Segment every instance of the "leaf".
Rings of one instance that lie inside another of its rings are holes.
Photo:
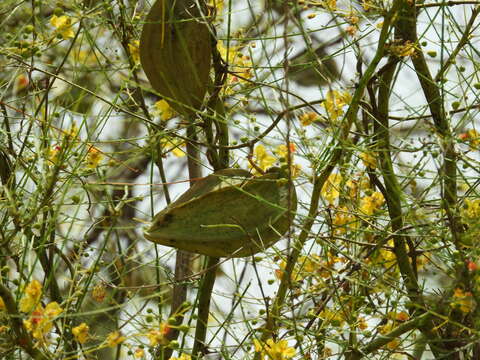
[[[189,116],[201,108],[207,89],[211,64],[212,45],[209,27],[205,23],[197,6],[197,2],[190,0],[158,0],[151,8],[142,31],[140,43],[140,60],[144,70],[153,88],[168,101],[175,110],[183,115]]]
[[[200,254],[219,257],[244,257],[262,251],[277,242],[288,229],[296,208],[297,199],[294,187],[285,177],[281,169],[274,168],[261,177],[251,178],[249,173],[244,170],[227,169],[215,173],[198,182],[175,202],[155,216],[151,227],[143,233],[146,238],[157,243]],[[289,193],[291,197],[288,202]]]

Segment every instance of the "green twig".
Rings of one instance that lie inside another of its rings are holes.
[[[203,278],[199,292],[198,313],[194,343],[192,353],[194,359],[199,358],[206,353],[207,348],[205,343],[211,298],[217,270],[217,266],[219,262],[219,258],[215,257],[208,257],[207,267],[207,271]]]

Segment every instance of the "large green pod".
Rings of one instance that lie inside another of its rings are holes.
[[[196,253],[218,257],[242,257],[251,255],[264,250],[278,241],[287,231],[294,216],[297,205],[297,197],[293,184],[287,180],[284,171],[274,167],[261,177],[252,177],[247,171],[238,169],[227,169],[216,172],[199,181],[169,206],[154,216],[151,227],[143,233],[146,238],[157,243]]]
[[[212,41],[209,27],[203,18],[197,2],[193,0],[157,0],[148,13],[142,32],[140,42],[140,58],[143,69],[152,86],[160,95],[164,96],[176,111],[185,116],[189,116],[201,108],[207,89],[211,65]]]

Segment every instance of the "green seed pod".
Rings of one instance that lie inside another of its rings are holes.
[[[154,89],[168,100],[170,105],[178,112],[183,115],[189,116],[201,107],[206,93],[211,65],[212,43],[209,28],[202,17],[196,1],[190,0],[158,0],[151,8],[142,31],[140,42],[140,61],[148,79]]]
[[[274,167],[261,177],[252,177],[246,170],[230,169],[218,171],[197,182],[176,201],[155,216],[150,228],[144,232],[146,238],[157,243],[200,254],[218,257],[245,257],[264,250],[278,241],[288,229],[296,211],[297,199],[294,185],[287,180],[283,171]]]

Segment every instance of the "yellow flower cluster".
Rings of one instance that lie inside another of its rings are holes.
[[[233,94],[232,87],[240,83],[246,81],[243,79],[250,79],[252,76],[252,63],[250,57],[241,53],[242,46],[229,46],[228,49],[225,46],[222,41],[217,41],[217,48],[223,60],[231,66],[230,71],[234,74],[229,74],[227,78],[226,85],[226,91],[227,95]]]
[[[351,102],[351,96],[349,92],[345,91],[341,92],[337,90],[329,90],[327,93],[326,98],[322,105],[325,109],[328,115],[328,117],[331,121],[335,121],[344,114],[343,108]]]
[[[77,326],[72,329],[72,333],[74,336],[74,338],[78,343],[83,344],[88,340],[89,336],[89,326],[85,323],[81,323],[81,324]]]
[[[295,356],[296,352],[294,348],[288,346],[288,342],[285,340],[281,340],[276,342],[272,339],[268,339],[265,344],[256,339],[254,339],[254,343],[255,351],[261,354],[261,359],[276,360],[280,360],[289,359]]]
[[[278,162],[282,164],[287,164],[288,152],[292,155],[296,150],[296,144],[290,143],[288,147],[284,144],[277,146],[274,151],[275,157],[267,151],[264,145],[260,144],[255,147],[253,157],[254,164],[263,171],[265,171],[272,167]],[[300,172],[300,165],[292,163],[291,170],[292,177],[294,178],[298,176]]]
[[[469,313],[475,309],[477,305],[472,293],[467,291],[465,291],[460,288],[456,288],[452,297],[452,301],[450,303],[450,307],[458,309],[465,314]]]
[[[25,287],[24,292],[19,304],[19,310],[25,313],[29,313],[29,317],[22,322],[27,330],[32,334],[33,338],[41,342],[45,342],[47,336],[51,330],[56,317],[64,311],[57,302],[51,302],[44,307],[40,303],[42,295],[42,284],[37,280],[33,280]]]
[[[57,302],[52,302],[47,304],[45,308],[41,305],[37,305],[36,309],[31,313],[28,319],[23,321],[25,327],[32,335],[35,339],[41,342],[45,342],[46,337],[53,327],[53,324],[56,317],[64,311]]]
[[[167,336],[171,329],[168,325],[167,323],[161,323],[158,329],[152,329],[148,332],[146,336],[147,336],[150,342],[150,346],[165,345],[169,343]]]
[[[319,115],[315,112],[311,111],[307,112],[305,112],[300,115],[299,118],[300,122],[302,126],[308,126],[315,122],[320,120],[321,119]]]
[[[463,209],[462,214],[465,217],[469,219],[478,219],[480,216],[480,199],[472,200],[466,199],[465,202],[466,207]]]
[[[41,283],[37,280],[33,280],[24,288],[24,294],[21,299],[19,305],[19,311],[27,313],[31,311],[39,304],[42,294],[42,287]]]
[[[91,144],[87,152],[86,161],[86,167],[90,169],[93,169],[98,167],[104,156],[103,155],[101,151],[92,145]]]
[[[105,285],[101,283],[99,283],[95,285],[92,290],[91,295],[94,300],[100,303],[102,303],[105,299],[107,295],[106,288],[105,290]]]
[[[63,39],[73,38],[74,36],[74,32],[72,28],[72,19],[69,17],[64,15],[60,16],[53,15],[51,19],[50,20],[50,24],[56,29],[56,33],[60,35]]]
[[[321,196],[331,205],[333,205],[340,195],[340,185],[343,179],[341,174],[337,173],[332,173],[327,180],[323,186],[321,192]]]
[[[340,327],[344,324],[345,320],[344,316],[340,310],[331,310],[327,308],[323,309],[319,315],[319,317],[323,320],[325,327],[327,324],[334,327]]]
[[[257,166],[264,171],[271,167],[275,164],[276,160],[276,158],[269,154],[266,149],[264,145],[260,144],[255,147],[254,154],[254,160]]]
[[[415,44],[408,40],[404,42],[395,42],[389,45],[388,48],[389,52],[396,56],[401,57],[407,57],[414,56],[416,51],[416,49]]]
[[[300,256],[291,276],[292,280],[297,281],[301,281],[309,277],[315,276],[317,280],[329,278],[335,270],[335,264],[345,262],[344,258],[335,256],[329,252],[326,257],[313,254],[306,256]],[[275,271],[275,275],[278,279],[282,279],[286,265],[286,262],[282,260],[277,270]]]
[[[53,147],[48,149],[47,148],[48,153],[47,156],[49,161],[53,164],[57,165],[60,158],[61,153],[62,149],[60,146],[57,145]]]
[[[374,192],[372,195],[363,197],[360,201],[360,205],[359,209],[362,214],[369,216],[373,215],[375,211],[379,209],[383,204],[385,200],[383,196],[380,192]]]
[[[371,152],[363,152],[360,154],[360,158],[365,166],[370,169],[376,169],[377,165],[377,159],[375,158]]]
[[[467,141],[472,151],[480,149],[480,134],[477,130],[473,129],[469,129],[468,131],[459,135],[460,140]]]
[[[115,347],[122,343],[126,340],[126,337],[122,335],[119,331],[116,331],[109,333],[105,341],[107,347]]]
[[[335,227],[334,232],[337,235],[346,233],[348,230],[356,228],[358,224],[356,217],[353,214],[346,206],[341,206],[335,209],[335,214],[332,221],[332,225]]]

